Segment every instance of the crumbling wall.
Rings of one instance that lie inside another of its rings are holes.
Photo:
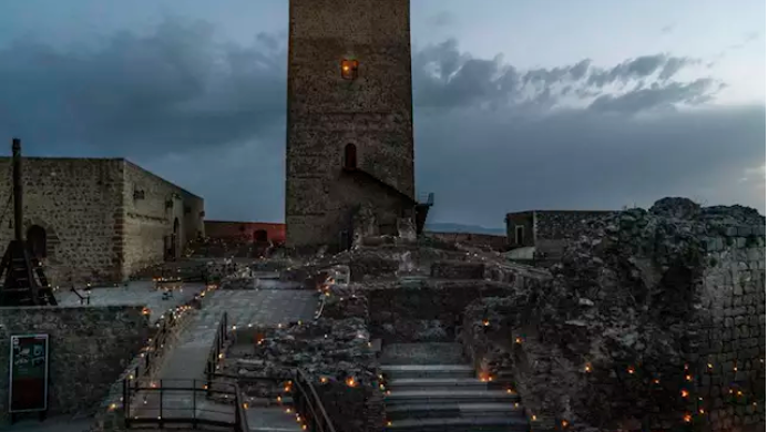
[[[120,280],[120,251],[115,248],[118,243],[116,229],[121,217],[121,159],[41,158],[22,158],[24,233],[33,225],[41,226],[46,232],[46,256],[43,260],[47,277],[53,286],[71,283],[97,282],[110,282]],[[4,252],[13,236],[12,171],[11,157],[0,158],[0,195],[2,211],[0,218],[0,247]]]
[[[539,290],[523,292],[503,299],[478,301],[466,310],[462,339],[477,364],[496,374],[506,367],[511,369],[535,430],[565,424],[572,430],[677,430],[748,431],[765,429],[764,365],[765,219],[754,210],[736,206],[701,208],[687,199],[667,199],[658,201],[649,211],[634,209],[586,225],[580,238],[567,249],[562,263],[552,268],[554,279]]]
[[[480,280],[442,281],[430,281],[424,280],[413,283],[397,283],[389,285],[374,285],[365,287],[363,293],[368,297],[370,305],[370,331],[385,343],[425,341],[452,341],[466,306],[477,298],[509,295],[515,287],[509,284]]]
[[[143,306],[117,306],[89,307],[46,307],[0,308],[0,425],[8,421],[10,336],[24,334],[49,334],[49,388],[48,415],[86,413],[94,412],[108,392],[112,384],[124,370],[128,364],[146,342],[150,334],[150,329],[147,316],[142,314]]]

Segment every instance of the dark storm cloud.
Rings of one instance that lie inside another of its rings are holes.
[[[167,20],[152,35],[140,36],[125,32],[117,34],[99,48],[88,51],[58,52],[42,45],[19,41],[0,52],[0,135],[23,135],[29,142],[64,143],[95,147],[106,153],[123,152],[127,149],[136,154],[165,152],[215,144],[222,145],[249,139],[268,131],[284,116],[285,74],[285,42],[269,35],[258,35],[252,47],[220,43],[214,39],[214,29],[203,23],[191,25]]]
[[[606,68],[585,60],[552,68],[524,69],[505,63],[502,58],[482,59],[460,51],[456,40],[415,50],[413,60],[418,191],[436,193],[437,203],[429,217],[434,221],[500,226],[504,212],[534,208],[615,208],[634,202],[645,206],[664,194],[702,196],[711,203],[739,202],[764,208],[764,194],[753,193],[754,182],[737,182],[765,163],[765,107],[737,109],[705,109],[700,106],[723,86],[707,76],[680,82],[680,71],[696,63],[695,59],[659,54],[637,57]],[[286,69],[285,38],[260,34],[249,47],[217,41],[214,28],[168,21],[148,36],[120,33],[93,50],[58,52],[43,45],[20,42],[0,52],[0,136],[20,135],[38,154],[61,155],[105,154],[127,156],[163,176],[205,196],[210,219],[281,219],[283,209]],[[677,108],[699,106],[694,111]]]

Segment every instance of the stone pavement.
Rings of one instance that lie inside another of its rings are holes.
[[[162,300],[163,290],[154,289],[154,281],[130,281],[127,286],[109,287],[95,287],[91,289],[90,306],[137,305],[142,305],[150,309],[150,323],[154,324],[160,317],[166,311],[191,300],[194,296],[205,288],[204,283],[182,283],[179,288],[175,289],[171,298],[167,300]],[[59,306],[80,306],[80,298],[68,289],[62,288],[54,292]],[[82,290],[78,289],[82,296]]]
[[[191,387],[193,379],[198,387],[204,385],[206,364],[223,312],[228,312],[228,326],[271,326],[301,320],[308,321],[313,319],[320,295],[314,290],[271,290],[221,290],[209,292],[203,299],[202,309],[191,311],[192,315],[181,332],[171,351],[165,359],[155,381],[158,386],[163,379],[163,386]],[[193,403],[197,408],[196,415],[201,418],[231,422],[234,418],[234,407],[205,400],[204,392],[193,395],[192,391],[179,391],[163,392],[163,417],[191,415],[193,411]],[[132,404],[132,416],[156,418],[160,415],[158,392],[144,392],[135,398]],[[295,431],[296,421],[279,410],[258,409],[252,413],[248,410],[248,417],[252,419],[252,426],[273,420],[279,424],[290,424]],[[148,399],[144,405],[144,396]]]

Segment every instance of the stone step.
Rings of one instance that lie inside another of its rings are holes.
[[[381,370],[387,377],[390,380],[405,378],[468,378],[475,377],[475,371],[473,367],[469,365],[457,364],[452,365],[446,364],[439,364],[435,365],[382,365]]]
[[[497,382],[484,382],[476,378],[399,378],[388,381],[387,385],[387,389],[392,391],[401,390],[413,390],[420,389],[427,390],[442,389],[487,390],[506,390],[508,386],[503,383]]]
[[[517,394],[508,392],[503,390],[407,390],[403,391],[391,391],[391,393],[385,396],[385,402],[388,407],[400,404],[413,404],[429,402],[446,402],[450,401],[454,402],[469,403],[509,402],[510,403],[519,402],[520,398]]]
[[[441,418],[459,418],[502,417],[524,417],[525,413],[522,405],[514,403],[464,403],[446,402],[444,403],[427,403],[395,405],[387,408],[387,419],[394,422],[406,419]]]
[[[490,416],[482,418],[446,418],[442,419],[438,418],[414,419],[395,421],[391,421],[386,428],[387,431],[391,431],[436,432],[495,432],[528,431],[529,427],[528,421],[524,418],[508,417],[493,417]]]

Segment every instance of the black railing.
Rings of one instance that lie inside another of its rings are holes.
[[[228,322],[228,317],[227,312],[224,312],[218,326],[213,345],[211,348],[206,365],[206,377],[209,382],[213,381],[219,367],[219,361],[223,358],[227,336]]]
[[[299,414],[310,431],[317,432],[335,432],[335,429],[313,385],[311,380],[304,371],[300,369],[296,369],[294,373],[294,380],[296,385],[291,387],[295,389],[292,394],[296,412]]]
[[[170,425],[191,425],[194,429],[201,425],[208,425],[222,427],[231,427],[237,432],[246,432],[250,430],[245,412],[246,404],[239,387],[236,383],[220,382],[213,383],[217,389],[212,389],[210,382],[197,380],[148,380],[123,381],[123,393],[125,424],[127,428],[153,426],[161,428]],[[211,400],[209,396],[218,396],[224,399],[218,402]]]

